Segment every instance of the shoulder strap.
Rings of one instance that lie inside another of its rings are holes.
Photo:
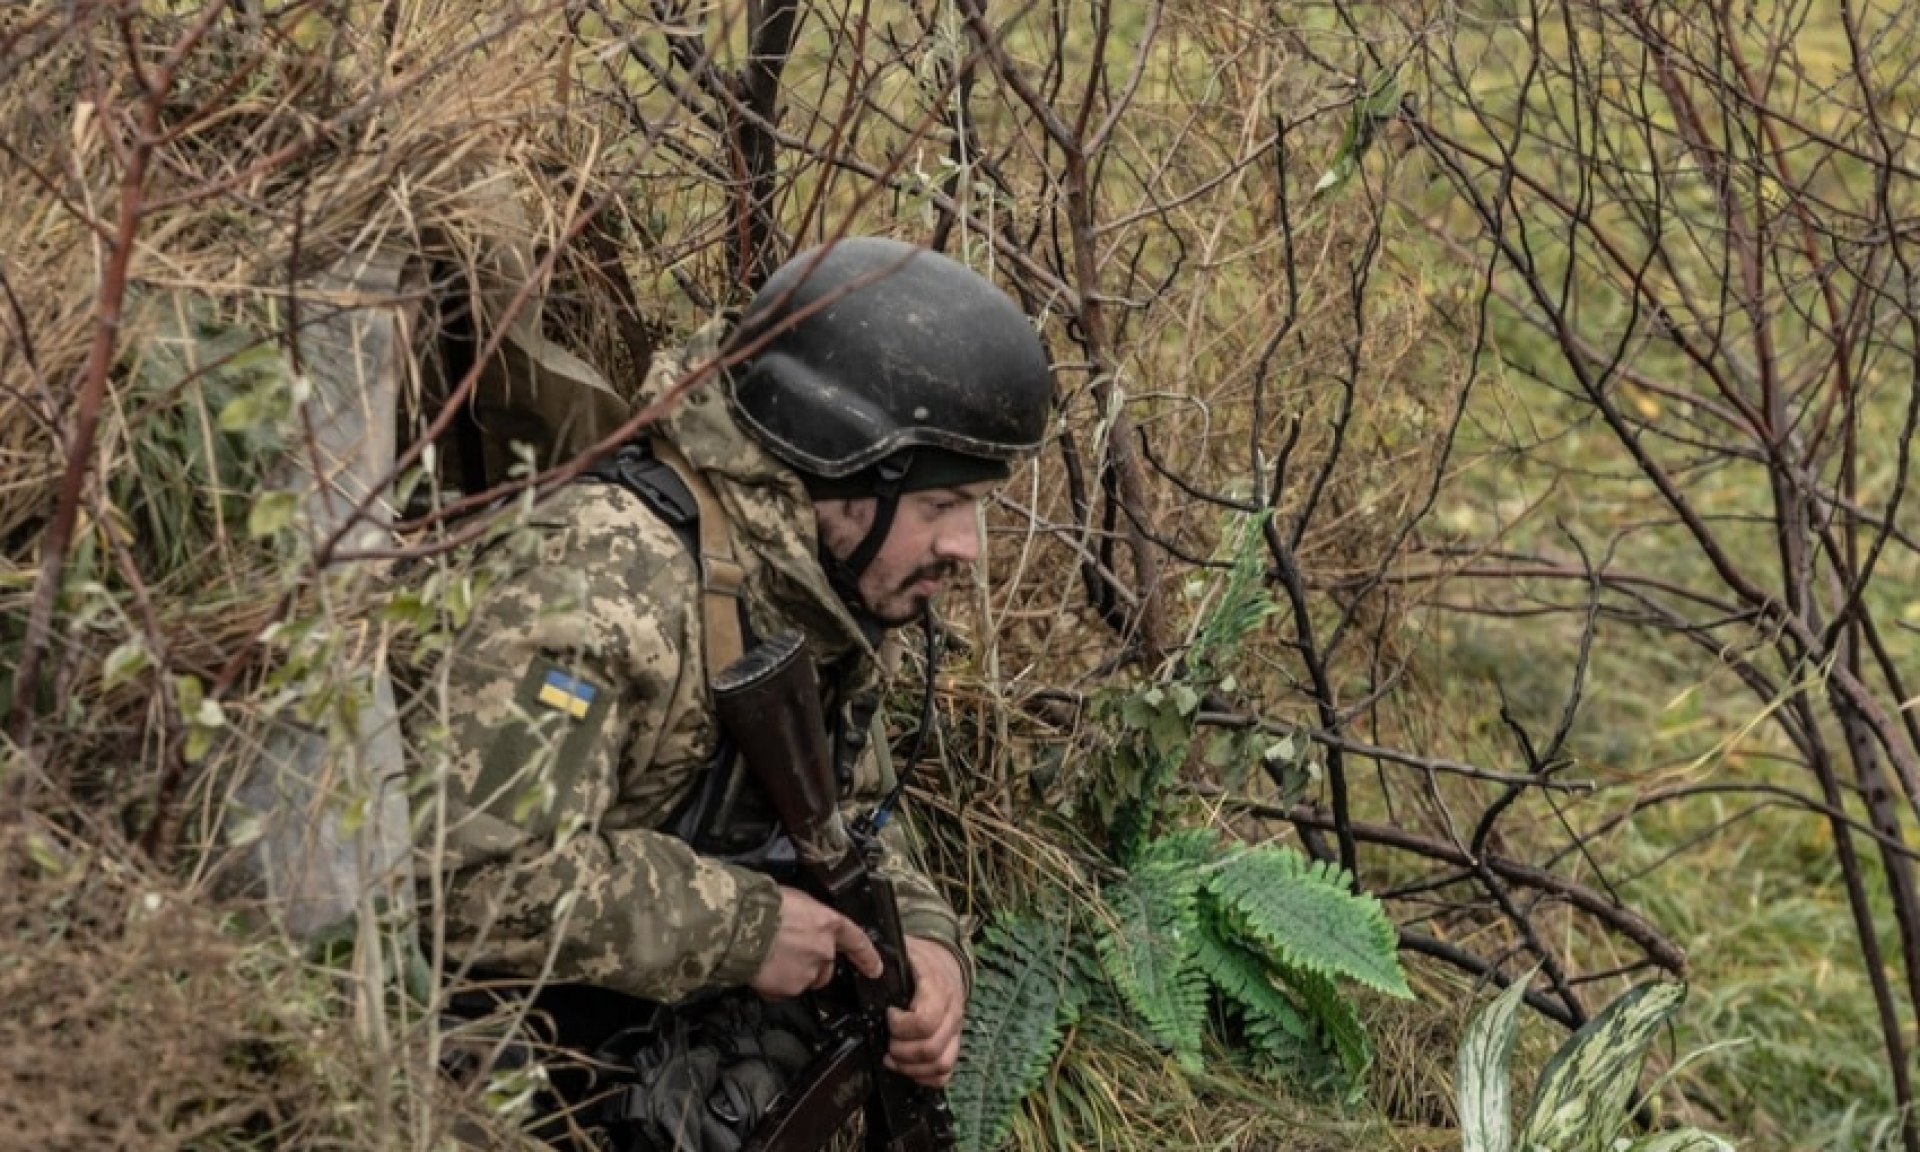
[[[693,553],[701,575],[704,649],[709,679],[741,657],[745,646],[744,571],[736,559],[727,515],[707,479],[670,442],[660,440],[627,445],[582,475],[618,483],[630,490],[679,533]]]
[[[729,520],[719,500],[703,474],[671,443],[661,439],[653,445],[658,459],[687,487],[697,508],[698,534],[697,557],[701,574],[707,672],[710,679],[744,655],[744,637],[741,622],[746,608],[742,598],[744,571],[735,557]]]

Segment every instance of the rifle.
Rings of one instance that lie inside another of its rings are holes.
[[[955,1145],[945,1093],[924,1087],[882,1066],[890,1038],[886,1015],[889,1007],[909,1007],[915,991],[892,883],[876,873],[878,843],[872,836],[850,831],[838,812],[815,668],[797,631],[758,644],[714,677],[712,684],[719,721],[774,808],[794,847],[806,891],[865,930],[884,962],[882,976],[869,980],[841,959],[832,983],[822,995],[829,1042],[747,1139],[741,1152],[812,1152],[825,1146],[857,1108],[864,1105],[868,1152],[945,1152]]]

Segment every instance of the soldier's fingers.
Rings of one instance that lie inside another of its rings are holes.
[[[961,1045],[961,1037],[956,1034],[950,1038],[936,1059],[935,1063],[943,1082],[952,1072],[956,1068]]]
[[[919,1011],[916,1003],[916,1010],[911,1011],[897,1008],[888,1009],[889,1034],[896,1041],[922,1041],[934,1036],[941,1019],[935,1015]]]
[[[908,1045],[896,1045],[891,1048],[884,1062],[888,1068],[930,1087],[944,1087],[950,1078],[957,1061],[959,1050],[958,1036],[938,1046]]]
[[[916,1035],[904,1035],[896,1031],[891,1033],[888,1052],[900,1063],[908,1067],[921,1067],[950,1062],[958,1053],[959,1033],[936,1030],[928,1033]]]
[[[838,917],[834,926],[835,943],[837,951],[847,956],[857,971],[871,980],[877,978],[882,974],[883,966],[879,953],[872,942],[860,928],[844,917]]]

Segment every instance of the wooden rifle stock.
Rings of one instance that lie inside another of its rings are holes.
[[[785,827],[810,893],[857,925],[872,939],[885,967],[879,979],[864,978],[842,960],[826,997],[833,1036],[825,1054],[803,1074],[743,1147],[743,1152],[809,1152],[825,1146],[856,1105],[866,1103],[868,1149],[892,1152],[942,1152],[955,1146],[945,1097],[880,1066],[889,1042],[886,1009],[910,1006],[915,990],[893,889],[871,866],[877,846],[851,835],[838,810],[831,757],[815,669],[799,632],[788,632],[757,645],[713,678],[712,685],[719,722]]]

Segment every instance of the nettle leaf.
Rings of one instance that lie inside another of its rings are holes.
[[[1657,1031],[1686,998],[1687,986],[1682,983],[1650,982],[1631,988],[1561,1046],[1542,1072],[1530,1113],[1522,1129],[1521,1146],[1528,1149],[1538,1146],[1560,1152],[1607,1148],[1622,1122],[1647,1049]]]
[[[1462,1039],[1458,1055],[1456,1095],[1462,1139],[1462,1152],[1512,1152],[1513,1140],[1509,1065],[1517,1031],[1517,1012],[1533,974],[1531,970],[1474,1017]]]

